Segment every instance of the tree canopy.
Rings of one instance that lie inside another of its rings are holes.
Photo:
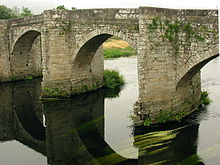
[[[28,7],[23,7],[20,14],[18,15],[21,17],[32,16],[33,15],[31,11]]]
[[[17,18],[18,17],[12,10],[12,9],[5,7],[7,6],[1,5],[0,6],[0,19],[6,19]]]
[[[22,9],[21,9],[17,7],[13,7],[12,9],[7,7],[8,6],[2,5],[0,5],[0,19],[9,19],[21,17],[32,16],[33,14],[31,10],[27,7],[22,7]],[[58,6],[54,9],[61,10],[69,10],[63,5],[59,5],[61,6]],[[72,10],[74,10],[77,8],[73,7],[72,6]]]
[[[22,7],[22,10],[18,9],[20,8],[15,7],[11,9],[3,5],[0,5],[0,19],[9,19],[21,17],[24,17],[33,15],[31,11],[28,7]]]

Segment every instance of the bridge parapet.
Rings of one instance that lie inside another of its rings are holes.
[[[39,14],[41,15],[36,15],[25,17],[13,19],[9,19],[8,22],[9,22],[9,26],[14,27],[25,26],[29,26],[33,24],[43,24],[44,20],[44,18],[43,14]]]

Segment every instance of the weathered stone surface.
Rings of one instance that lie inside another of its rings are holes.
[[[182,112],[188,113],[197,108],[200,100],[201,87],[200,86],[200,75],[199,70],[207,63],[214,58],[218,56],[219,52],[218,27],[218,15],[217,10],[174,10],[168,9],[146,8],[144,7],[139,9],[139,30],[138,51],[139,87],[139,100],[136,104],[135,112],[139,117],[139,125],[145,118],[149,118],[155,122],[157,121],[157,117],[164,111],[168,111],[175,115]]]
[[[1,82],[19,79],[24,79],[29,76],[37,76],[43,73],[43,91],[48,88],[60,91],[67,94],[75,94],[92,90],[101,87],[103,70],[102,43],[112,36],[117,36],[126,41],[138,51],[139,98],[136,104],[135,113],[138,119],[137,123],[143,123],[144,118],[148,117],[155,121],[158,115],[165,110],[171,111],[174,115],[184,111],[188,113],[198,106],[200,94],[200,75],[199,70],[208,62],[214,58],[219,54],[219,47],[218,14],[218,10],[181,10],[146,7],[142,7],[135,9],[105,9],[67,10],[51,10],[45,11],[40,15],[30,17],[8,20],[0,20],[0,78]]]

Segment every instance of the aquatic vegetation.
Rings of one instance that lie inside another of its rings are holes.
[[[118,71],[112,70],[107,70],[109,69],[105,70],[104,69],[103,80],[103,87],[107,88],[111,88],[111,89],[122,86],[125,83],[124,78],[122,75],[120,75]]]
[[[201,94],[200,101],[201,105],[208,105],[212,102],[211,101],[208,95],[210,94],[206,91],[203,91]]]

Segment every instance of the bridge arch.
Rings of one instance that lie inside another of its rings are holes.
[[[95,86],[97,88],[102,87],[101,86],[103,79],[104,63],[101,45],[108,39],[113,36],[116,36],[127,42],[131,46],[137,50],[137,37],[135,34],[131,35],[127,34],[125,30],[123,29],[116,28],[112,27],[113,28],[107,28],[97,29],[85,35],[81,36],[80,36],[75,53],[72,60],[73,60],[72,71],[71,75],[72,73],[71,86],[72,94],[81,93],[83,89],[81,88],[86,86],[87,89],[93,89],[93,91]]]
[[[127,33],[126,29],[121,29],[117,27],[111,26],[111,27],[109,26],[107,27],[96,29],[89,33],[84,36],[82,40],[81,39],[78,45],[79,49],[78,48],[77,53],[83,45],[88,41],[95,37],[96,36],[104,34],[108,34],[110,36],[108,37],[115,36],[116,36],[129,43],[129,45],[130,45],[136,49],[138,48],[137,43],[137,38],[139,37],[135,35],[138,35],[138,31],[137,34],[132,34],[131,36],[131,33]]]
[[[210,61],[219,56],[219,52],[216,50],[215,50],[210,53],[211,54],[206,53],[202,54],[202,55],[198,53],[198,55],[190,59],[189,60],[186,64],[177,71],[177,76],[178,74],[177,81],[177,88],[182,86],[186,85],[188,81],[192,80],[192,79],[200,70],[203,66],[204,66]]]
[[[23,79],[28,76],[34,76],[41,75],[41,63],[42,59],[41,46],[41,36],[40,38],[41,33],[40,31],[31,29],[27,29],[22,34],[18,36],[13,44],[10,54],[10,66],[12,74],[13,75],[14,75],[19,79]]]
[[[127,42],[130,45],[137,50],[137,36],[130,36],[130,34],[126,33],[126,31],[118,28],[112,27],[113,28],[109,27],[107,28],[97,29],[87,34],[81,42],[79,42],[78,47],[79,47],[76,54],[74,58],[76,61],[77,62],[82,60],[83,62],[87,61],[86,63],[86,65],[88,61],[92,62],[91,61],[95,54],[98,48],[109,38],[113,36],[116,36]]]

